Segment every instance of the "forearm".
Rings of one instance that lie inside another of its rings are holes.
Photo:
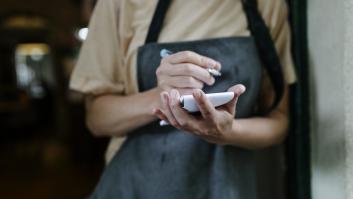
[[[282,142],[286,136],[288,128],[288,123],[289,123],[287,114],[281,112],[276,110],[271,113],[268,117],[258,117],[246,119],[235,119],[232,126],[232,131],[230,134],[230,140],[231,144],[244,148],[253,149],[262,148],[278,144]]]
[[[157,118],[152,113],[152,109],[159,106],[159,96],[160,90],[156,88],[155,89],[129,96],[106,95],[92,98],[88,98],[86,103],[87,117],[86,119],[87,125],[94,135],[99,136],[123,136],[135,129],[151,122]]]

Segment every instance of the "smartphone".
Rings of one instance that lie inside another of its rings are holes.
[[[219,93],[214,93],[206,94],[206,96],[213,106],[216,107],[221,106],[231,101],[234,97],[234,92],[223,92]],[[181,97],[180,100],[181,107],[191,113],[199,112],[199,107],[198,109],[197,103],[193,96],[194,95],[185,95]],[[166,121],[162,120],[161,122],[160,120],[160,125],[163,126],[169,125]]]

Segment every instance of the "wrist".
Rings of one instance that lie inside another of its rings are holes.
[[[154,116],[153,111],[153,109],[157,108],[161,106],[160,101],[160,93],[163,92],[163,89],[159,87],[156,87],[152,89],[148,91],[147,90],[148,96],[146,99],[148,99],[147,102],[146,106],[148,115],[153,116]]]
[[[239,143],[240,137],[241,127],[241,123],[239,123],[237,119],[233,119],[231,126],[231,128],[230,128],[228,133],[229,137],[228,136],[229,144],[232,145],[237,145],[238,141]]]

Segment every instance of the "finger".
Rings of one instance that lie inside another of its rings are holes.
[[[197,105],[203,117],[206,121],[210,121],[214,122],[216,117],[216,110],[212,104],[207,98],[203,91],[201,90],[194,90],[193,95],[197,103]]]
[[[198,66],[194,64],[188,63],[183,63],[181,64],[177,64],[160,68],[158,73],[159,75],[178,76],[191,76],[209,85],[213,85],[215,81],[214,77],[205,69]]]
[[[188,112],[181,107],[180,102],[180,95],[178,91],[174,89],[170,92],[170,94],[172,99],[172,103],[170,105],[171,110],[173,115],[177,121],[177,122],[182,129],[193,132],[198,132],[199,130],[200,125],[200,121],[199,121],[188,113]]]
[[[206,57],[191,51],[183,51],[176,53],[166,57],[163,60],[163,62],[171,63],[171,64],[190,63],[200,66],[204,68],[211,68],[219,70],[220,65],[219,62],[216,61],[208,57]]]
[[[217,61],[216,65],[214,69],[219,70],[217,71],[221,71],[222,66],[220,62]]]
[[[177,122],[170,110],[169,105],[170,98],[168,92],[162,92],[161,95],[162,108],[163,108],[162,110],[164,114],[167,118],[167,122],[168,120],[170,124],[174,126],[175,125],[177,125]]]
[[[202,89],[204,85],[201,81],[198,80],[193,77],[189,76],[176,76],[172,77],[169,77],[167,81],[169,82],[165,84],[167,84],[175,88],[195,88]]]
[[[232,114],[233,115],[235,114],[236,106],[237,103],[240,95],[241,95],[246,91],[246,87],[244,85],[240,84],[238,84],[228,89],[229,92],[234,92],[234,96],[232,100],[228,103],[223,106],[226,110],[228,112]]]
[[[186,95],[192,95],[194,89],[188,88],[190,89],[186,88],[179,88],[177,89],[179,93],[181,96]]]
[[[168,122],[168,119],[161,109],[157,108],[153,110],[153,114],[159,118],[160,120],[164,120]]]

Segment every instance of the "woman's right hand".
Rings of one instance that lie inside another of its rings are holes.
[[[170,55],[162,59],[160,65],[157,69],[156,72],[158,83],[158,87],[165,91],[170,91],[171,89],[175,89],[179,91],[182,95],[188,94],[192,94],[193,89],[202,89],[205,84],[209,85],[213,85],[215,81],[214,77],[206,70],[210,68],[218,70],[222,69],[220,63],[210,58],[203,56],[191,51],[182,51],[177,53]]]

